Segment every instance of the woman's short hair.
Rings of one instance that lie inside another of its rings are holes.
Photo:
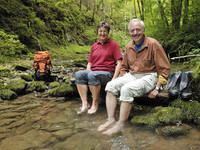
[[[110,28],[109,22],[108,24],[106,21],[102,21],[98,24],[97,29],[97,30],[101,27],[103,27],[107,29],[109,34]]]
[[[129,22],[128,29],[130,32],[130,24],[134,22],[140,22],[142,27],[143,31],[145,31],[145,26],[143,21],[139,19],[133,19]]]

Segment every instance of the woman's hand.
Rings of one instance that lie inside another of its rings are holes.
[[[91,67],[92,63],[88,62],[86,70],[91,70]]]

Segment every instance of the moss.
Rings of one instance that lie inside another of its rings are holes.
[[[11,73],[11,69],[7,67],[0,67],[0,77],[10,77],[14,74]]]
[[[0,93],[0,97],[4,100],[11,100],[16,98],[17,96],[17,94],[13,91],[9,89],[3,89],[5,90],[1,90]]]
[[[162,128],[158,131],[160,131],[160,134],[167,136],[173,136],[184,135],[188,133],[191,128],[191,127],[186,125],[183,125],[179,126],[167,126],[163,128]]]
[[[159,106],[154,109],[153,113],[149,113],[142,116],[135,116],[132,120],[131,122],[138,125],[146,125],[151,127],[155,127],[161,125],[172,124],[176,124],[181,118],[181,110],[179,108],[169,107],[161,107]]]
[[[155,116],[151,114],[147,114],[149,115],[141,116],[136,116],[130,121],[134,124],[141,125],[151,126],[149,127],[157,127],[159,124],[159,122]]]
[[[5,88],[5,87],[3,83],[0,83],[0,90],[6,89]]]
[[[24,93],[27,86],[27,84],[25,80],[21,79],[16,79],[12,80],[8,83],[7,88],[8,89],[12,90],[13,91],[18,94],[20,94]]]
[[[67,78],[66,80],[65,78],[65,83],[68,84],[72,83],[71,82],[71,78]]]
[[[168,107],[163,107],[162,109],[158,110],[158,112],[156,114],[157,118],[160,123],[169,124],[176,124],[180,119],[181,121],[181,110],[180,108]]]
[[[33,81],[33,80],[32,76],[24,74],[22,74],[20,75],[21,79],[24,79],[26,81]]]
[[[74,94],[73,93],[73,87],[72,89],[71,85],[67,84],[62,84],[64,85],[61,85],[51,90],[49,93],[51,96],[60,97],[64,97],[70,95]]]
[[[200,125],[200,103],[197,101],[184,101],[179,99],[174,102],[170,104],[173,105],[177,105],[177,107],[181,108],[182,112],[182,119],[187,122],[192,122],[196,123]]]
[[[52,82],[49,84],[49,88],[52,89],[57,87],[60,86],[59,82],[55,81],[56,82]]]
[[[23,65],[19,64],[14,64],[13,66],[15,70],[18,70],[25,71],[30,69],[30,66]]]
[[[32,81],[30,84],[29,89],[28,87],[27,92],[38,91],[44,91],[48,88],[47,87],[44,81]]]

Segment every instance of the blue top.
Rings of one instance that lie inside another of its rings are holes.
[[[144,45],[144,40],[143,42],[139,44],[140,45],[135,44],[136,51],[138,52],[140,48]]]

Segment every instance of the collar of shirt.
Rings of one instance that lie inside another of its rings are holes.
[[[133,40],[131,44],[129,47],[130,48],[134,49],[135,50],[138,52],[139,52],[141,51],[146,47],[148,47],[148,41],[146,35],[144,39],[144,44],[143,45],[140,49],[139,51],[136,50],[134,42]]]
[[[109,37],[106,42],[103,44],[107,43],[111,43],[111,39]],[[101,44],[100,40],[98,40],[97,44]]]

